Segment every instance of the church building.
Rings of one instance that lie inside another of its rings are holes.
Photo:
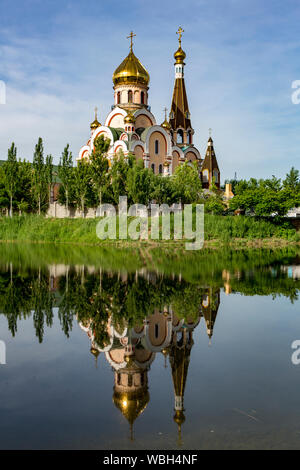
[[[107,156],[110,163],[120,150],[125,156],[131,153],[143,161],[146,168],[151,168],[155,174],[160,174],[168,176],[173,174],[177,166],[185,162],[196,162],[204,188],[208,188],[214,179],[216,186],[220,188],[220,172],[214,151],[211,136],[208,142],[206,156],[202,159],[199,151],[194,145],[194,130],[192,125],[184,79],[184,71],[186,55],[181,46],[183,28],[177,30],[179,46],[174,55],[175,62],[174,66],[175,80],[169,119],[167,119],[167,112],[165,108],[165,119],[161,124],[157,124],[155,117],[151,112],[148,98],[150,77],[148,72],[133,52],[133,32],[129,35],[130,43],[130,50],[128,55],[117,68],[113,75],[114,103],[103,125],[98,121],[96,108],[95,119],[90,125],[91,131],[89,140],[80,150],[78,160],[89,157],[93,151],[95,139],[102,134],[111,141]]]

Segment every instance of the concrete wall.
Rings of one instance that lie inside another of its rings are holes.
[[[55,202],[50,204],[49,208],[46,214],[46,217],[63,218],[69,217],[72,218],[81,218],[82,216],[81,211],[77,209],[71,208],[67,211],[66,207],[62,205],[61,205],[57,202]],[[96,208],[89,208],[85,210],[84,218],[95,218],[96,216]]]

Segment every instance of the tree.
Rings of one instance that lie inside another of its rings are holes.
[[[90,157],[91,175],[92,183],[95,189],[96,193],[98,197],[98,201],[101,206],[102,202],[102,197],[103,193],[107,187],[109,182],[108,175],[108,170],[109,166],[107,158],[107,152],[109,148],[110,144],[110,139],[104,137],[103,133],[100,137],[96,138],[94,142],[94,149]]]
[[[4,173],[5,177],[4,180],[5,188],[9,197],[10,203],[10,207],[9,214],[11,218],[13,214],[13,199],[15,195],[17,183],[18,164],[17,159],[17,149],[13,142],[11,146],[8,150],[8,156],[7,160],[4,164]]]
[[[286,176],[285,180],[283,182],[283,186],[285,189],[289,189],[292,191],[300,191],[300,184],[299,171],[292,167],[290,171]]]
[[[83,160],[79,161],[77,167],[74,168],[74,189],[75,197],[77,204],[80,208],[83,218],[84,216],[85,207],[91,179],[91,166],[89,162],[83,159]]]
[[[154,175],[153,182],[153,191],[151,197],[153,199],[159,204],[167,204],[171,205],[176,199],[176,192],[174,184],[172,179],[168,177],[164,177],[160,175]]]
[[[69,208],[69,204],[70,188],[72,184],[73,172],[73,163],[72,152],[69,151],[69,144],[67,144],[62,154],[58,168],[58,175],[61,181],[65,196],[66,206],[67,212]]]
[[[127,161],[126,161],[123,153],[119,151],[119,154],[114,158],[111,169],[110,174],[110,178],[113,196],[113,199],[116,204],[119,202],[119,197],[126,195],[126,188],[127,174],[130,167],[131,169],[134,163],[132,159],[133,157],[132,155],[128,156]]]
[[[198,174],[197,163],[193,163],[192,166],[189,162],[185,162],[181,165],[177,166],[177,167],[173,176],[173,181],[178,200],[180,200],[184,204],[194,203],[200,200],[202,192],[202,187],[200,179]]]
[[[154,176],[152,170],[145,168],[142,160],[138,160],[132,167],[128,169],[126,184],[127,193],[129,198],[130,202],[143,204],[148,205],[153,189],[153,184]]]
[[[50,207],[51,199],[51,193],[53,181],[53,159],[52,155],[47,155],[46,159],[45,170],[45,174],[46,180],[48,187],[48,195],[49,205]]]
[[[41,208],[43,200],[47,191],[47,187],[45,169],[44,159],[43,152],[44,151],[43,146],[42,138],[39,138],[36,147],[35,145],[35,150],[33,158],[33,190],[38,206],[38,214],[41,215]]]

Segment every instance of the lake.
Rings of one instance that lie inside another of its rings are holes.
[[[298,248],[237,250],[223,249],[188,253],[169,246],[163,250],[145,247],[127,249],[44,245],[0,244],[0,340],[6,348],[0,367],[0,449],[300,449],[300,367],[292,343],[300,338],[299,290],[300,286],[300,253]]]

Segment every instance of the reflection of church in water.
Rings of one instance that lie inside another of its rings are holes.
[[[82,330],[86,332],[91,342],[91,353],[97,358],[100,353],[104,353],[107,360],[112,367],[115,378],[113,398],[113,402],[129,422],[131,431],[131,439],[133,435],[133,424],[136,419],[145,409],[150,399],[148,389],[148,371],[158,352],[165,356],[165,361],[169,358],[172,374],[175,400],[174,411],[174,421],[178,424],[179,438],[181,434],[181,425],[185,422],[184,407],[184,394],[188,371],[191,351],[193,344],[193,332],[200,322],[202,316],[204,319],[207,333],[210,342],[211,340],[220,302],[220,289],[207,288],[204,293],[197,318],[191,319],[178,318],[171,308],[165,308],[163,312],[156,310],[143,321],[143,325],[132,328],[122,327],[113,324],[113,319],[109,320],[107,327],[110,341],[105,347],[100,348],[95,340],[93,332],[89,325],[79,324]]]

